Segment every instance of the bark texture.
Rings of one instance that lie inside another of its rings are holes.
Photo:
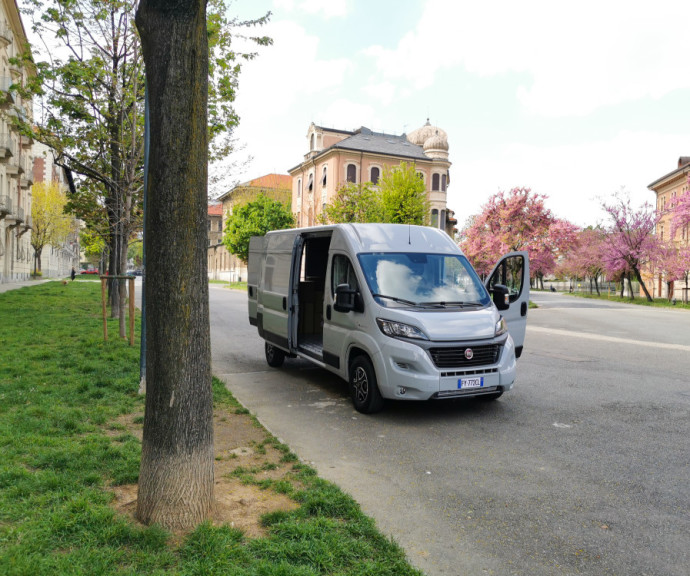
[[[207,269],[207,161],[208,157],[207,116],[208,51],[205,0],[141,0],[135,20],[142,39],[149,100],[150,136],[145,240],[147,264],[145,289],[147,306],[146,405],[137,510],[137,517],[146,524],[156,523],[173,530],[188,529],[206,519],[213,505],[213,433],[210,340]]]

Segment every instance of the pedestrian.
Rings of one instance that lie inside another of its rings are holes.
[[[71,277],[71,281],[74,281],[75,279],[76,273],[74,267],[72,267],[70,277]]]

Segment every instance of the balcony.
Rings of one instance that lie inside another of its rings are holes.
[[[5,23],[0,23],[0,46],[6,47],[13,42],[13,34],[9,26]]]
[[[11,89],[11,87],[13,84],[12,78],[8,76],[0,76],[0,107],[6,108],[10,106],[16,102],[17,98],[16,91]]]
[[[11,214],[12,210],[12,205],[11,198],[6,195],[0,195],[0,220]]]
[[[32,185],[34,181],[33,170],[33,158],[25,153],[20,160],[20,171],[21,175],[20,180],[20,186],[23,188],[28,188]]]
[[[5,158],[14,155],[14,150],[13,141],[9,133],[0,133],[0,163],[4,163],[6,162]]]
[[[7,156],[0,160],[5,166],[5,171],[7,176],[14,177],[18,175],[21,171],[19,163],[19,159],[15,156]]]
[[[10,63],[9,66],[10,73],[12,78],[16,81],[20,80],[22,76],[23,72],[22,67],[19,65],[14,63]]]
[[[14,221],[14,223],[8,226],[11,229],[16,228],[21,225],[24,221],[24,209],[21,207],[16,207],[5,217],[9,221]]]

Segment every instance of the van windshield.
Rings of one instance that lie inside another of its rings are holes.
[[[465,257],[461,255],[429,254],[420,253],[361,253],[358,257],[370,290],[380,304],[387,307],[408,307],[413,306],[433,308],[466,307],[482,307],[490,304],[490,297],[475,271]]]

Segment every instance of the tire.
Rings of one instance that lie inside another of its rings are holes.
[[[267,363],[271,367],[278,368],[282,366],[286,356],[285,352],[271,344],[265,341],[265,355]]]
[[[381,395],[378,386],[375,371],[371,362],[368,357],[360,355],[354,359],[350,367],[349,374],[349,388],[352,401],[355,409],[361,413],[368,414],[376,413],[382,409],[384,404],[384,400]]]

